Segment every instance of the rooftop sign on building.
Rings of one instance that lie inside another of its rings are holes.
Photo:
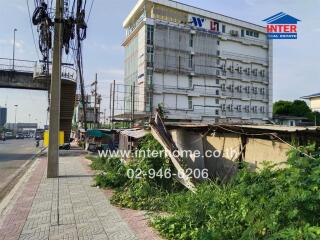
[[[193,15],[189,15],[188,18],[188,23],[195,27],[202,29],[204,29],[213,32],[219,32],[219,24],[217,21],[210,19]]]
[[[266,26],[267,31],[267,35],[268,39],[297,39],[297,24],[300,20],[282,12],[279,13],[274,15],[270,17],[263,20],[263,21],[267,22],[267,28]]]

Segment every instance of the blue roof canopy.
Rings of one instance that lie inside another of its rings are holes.
[[[297,24],[298,20],[299,22],[300,20],[287,14],[283,12],[280,12],[270,17],[263,20],[269,24]]]

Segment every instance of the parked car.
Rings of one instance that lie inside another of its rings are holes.
[[[17,135],[16,133],[16,139],[24,139],[24,135],[22,133],[18,133]]]
[[[14,138],[13,133],[11,132],[6,132],[5,135],[6,138]]]

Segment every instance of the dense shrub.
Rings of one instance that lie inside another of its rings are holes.
[[[315,151],[315,146],[310,146],[291,151],[288,155],[288,167],[283,169],[277,169],[267,164],[264,169],[259,172],[251,172],[245,168],[240,170],[236,176],[228,183],[224,185],[209,181],[198,184],[196,193],[186,191],[174,178],[151,178],[142,175],[140,179],[126,177],[127,169],[140,169],[145,172],[152,168],[156,170],[163,168],[171,168],[174,173],[173,167],[168,159],[160,157],[156,158],[141,157],[131,161],[124,166],[118,158],[108,159],[97,159],[93,161],[92,168],[102,170],[102,174],[96,177],[96,183],[103,187],[112,187],[117,190],[111,200],[114,204],[135,209],[159,210],[168,212],[165,216],[156,217],[151,224],[167,239],[203,240],[226,239],[230,240],[237,239],[249,240],[254,239],[270,239],[274,240],[295,239],[320,239],[320,160],[319,153]],[[161,146],[152,136],[148,135],[141,141],[139,149],[162,150]],[[301,151],[314,156],[313,158],[305,156]]]
[[[112,158],[106,159],[102,158],[98,158],[97,161],[93,161],[92,167],[103,171],[95,177],[96,183],[96,185],[103,187],[103,188],[108,187],[115,188],[123,186],[128,180],[126,173],[126,169],[125,165],[121,162],[119,158]]]
[[[101,170],[102,172],[95,177],[96,184],[102,187],[108,187],[115,188],[116,191],[111,200],[115,204],[123,207],[127,207],[135,209],[156,210],[163,210],[166,206],[164,199],[170,193],[182,190],[181,184],[176,179],[160,177],[150,178],[149,175],[141,175],[140,178],[128,178],[127,173],[128,168],[134,171],[140,169],[143,173],[147,173],[151,169],[157,172],[161,169],[169,169],[170,167],[172,174],[175,170],[170,161],[163,156],[153,157],[141,155],[124,165],[118,158],[98,158],[92,161],[91,167],[96,170]],[[138,148],[143,151],[152,151],[154,150],[159,151],[163,150],[162,146],[155,140],[151,134],[147,134],[140,142]]]
[[[213,183],[206,183],[198,186],[197,194],[193,194],[189,192],[172,197],[169,202],[168,211],[172,214],[167,217],[159,217],[154,220],[153,224],[167,239],[284,239],[320,239],[320,184],[320,158],[314,159],[303,156],[297,151],[291,151],[288,158],[289,168],[274,170],[270,166],[259,172],[250,172],[244,169],[228,185],[220,186]],[[310,153],[314,152],[314,145],[301,150]]]

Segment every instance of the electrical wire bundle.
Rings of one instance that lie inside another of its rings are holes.
[[[35,9],[31,19],[32,24],[36,26],[39,34],[39,39],[38,41],[39,49],[43,57],[43,73],[50,75],[49,74],[49,68],[50,52],[52,49],[52,41],[54,22],[60,21],[63,25],[63,33],[62,42],[66,56],[66,62],[68,62],[70,54],[73,61],[77,68],[77,78],[80,82],[81,100],[84,111],[84,124],[86,130],[86,110],[85,91],[83,75],[82,43],[82,41],[86,39],[87,33],[87,22],[90,16],[94,0],[92,0],[88,17],[86,22],[86,0],[64,0],[64,12],[63,19],[54,19],[54,15],[53,0],[34,0]],[[28,11],[29,9],[28,0],[27,1]]]
[[[38,27],[39,39],[38,41],[39,49],[43,57],[43,61],[46,63],[43,67],[43,72],[47,73],[48,75],[49,71],[49,57],[50,51],[52,48],[52,28],[54,24],[49,16],[48,10],[48,6],[45,2],[41,2],[35,9],[33,13],[32,20],[33,25],[39,26]]]

